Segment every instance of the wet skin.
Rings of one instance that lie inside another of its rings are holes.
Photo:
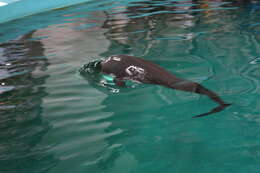
[[[193,118],[200,117],[215,113],[221,111],[231,104],[226,103],[214,92],[210,90],[195,82],[180,78],[177,77],[158,65],[146,60],[137,57],[125,55],[114,55],[100,62],[96,62],[95,67],[99,69],[102,73],[110,75],[114,77],[114,82],[119,86],[125,86],[125,80],[132,80],[140,83],[161,85],[169,88],[189,92],[191,92],[207,96],[215,102],[219,104],[218,106],[209,111],[209,112],[194,116]]]

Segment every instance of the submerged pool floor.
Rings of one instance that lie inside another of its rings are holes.
[[[170,173],[174,172],[189,173],[232,173],[258,173],[260,169],[260,51],[260,5],[255,1],[166,1],[108,1],[102,0],[35,15],[0,25],[0,172],[39,173],[82,172],[101,173]],[[161,86],[140,84],[132,88],[121,88],[117,91],[94,84],[79,75],[78,71],[84,63],[115,54],[125,54],[137,56],[153,62],[165,68],[177,76],[197,82],[217,93],[224,100],[233,104],[223,111],[203,118],[192,119],[192,116],[208,111],[217,105],[206,96],[172,90]]]

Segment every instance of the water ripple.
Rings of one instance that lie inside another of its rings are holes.
[[[230,170],[234,172],[258,172],[259,165],[255,160],[259,160],[259,140],[259,95],[260,90],[259,71],[259,54],[258,31],[259,27],[258,12],[240,5],[240,1],[192,1],[180,0],[150,1],[100,0],[33,16],[1,25],[0,50],[0,137],[0,162],[7,167],[0,167],[0,172],[65,172],[119,172],[123,170],[135,172],[191,172],[195,169],[202,172]],[[114,54],[127,54],[141,57],[162,66],[177,76],[197,82],[219,94],[223,100],[234,103],[229,109],[203,119],[191,119],[192,115],[203,112],[216,105],[206,97],[195,94],[172,90],[161,86],[141,84],[131,88],[111,88],[116,94],[103,89],[105,85],[99,85],[78,76],[77,71],[82,65],[98,57],[106,57]]]

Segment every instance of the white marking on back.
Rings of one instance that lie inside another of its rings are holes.
[[[134,75],[140,75],[144,74],[144,69],[143,68],[131,65],[132,66],[127,67],[125,70],[127,74],[131,76]]]
[[[119,57],[112,57],[112,60],[119,61],[121,61],[121,58]]]
[[[111,59],[111,57],[109,57],[103,61],[105,62],[103,63],[106,63],[110,61]]]
[[[109,57],[102,62],[107,63],[112,60],[117,61],[121,61],[121,58],[120,57],[112,56],[110,57]]]

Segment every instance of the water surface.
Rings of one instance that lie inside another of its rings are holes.
[[[260,20],[259,3],[255,1],[181,1],[106,1],[100,0],[32,16],[0,25],[0,160],[0,172],[10,173],[46,172],[50,173],[67,172],[115,173],[142,172],[180,172],[184,173],[197,172],[216,172],[257,173],[260,168],[260,125],[260,96]],[[234,104],[220,113],[192,120],[191,116],[206,112],[216,105],[208,97],[174,90],[154,85],[139,85],[135,88],[123,88],[117,93],[91,83],[78,74],[79,67],[92,60],[115,54],[125,54],[137,56],[157,63],[178,76],[198,82],[217,93],[227,102]]]

